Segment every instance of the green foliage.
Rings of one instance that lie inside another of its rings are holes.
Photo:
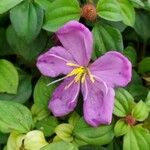
[[[49,31],[55,32],[58,28],[67,22],[71,20],[79,20],[80,14],[80,9],[79,4],[77,0],[55,0],[49,7],[46,12],[46,20],[44,24],[43,28]]]
[[[122,17],[124,19],[122,19],[125,24],[129,26],[134,26],[135,20],[135,12],[133,7],[131,3],[127,0],[118,0],[119,5],[120,5]]]
[[[0,96],[1,100],[6,100],[15,101],[21,103],[25,103],[30,97],[32,93],[32,89],[31,76],[28,76],[30,75],[20,73],[19,76],[19,84],[18,89],[16,94],[11,94],[1,93]]]
[[[10,15],[10,19],[13,27],[18,36],[23,40],[27,41],[27,43],[29,43],[37,37],[41,29],[43,22],[43,15],[44,15],[43,11],[39,5],[31,3],[31,2],[26,1],[18,5],[12,9],[11,8]],[[19,19],[21,23],[18,23],[18,21]]]
[[[138,68],[138,72],[142,74],[148,72],[150,72],[150,66],[149,68],[150,64],[150,57],[146,57],[139,63]]]
[[[32,117],[31,113],[28,108],[18,103],[9,101],[0,101],[0,128],[1,132],[8,133],[8,132],[17,131],[21,133],[26,133],[32,129],[33,125]]]
[[[119,6],[116,0],[99,0],[97,6],[97,11],[99,16],[107,20],[112,21],[121,21],[122,19],[122,15],[121,17]]]
[[[129,129],[128,133],[125,135],[123,141],[124,141],[123,145],[123,149],[126,150],[131,150],[135,149],[142,150],[142,149],[149,150],[150,144],[150,140],[149,142],[150,137],[150,133],[145,129],[138,125],[133,128],[132,127],[130,128]]]
[[[18,4],[24,0],[1,0],[0,5],[0,14],[3,14],[4,13]]]
[[[58,142],[55,142],[48,145],[42,148],[41,150],[55,150],[53,149],[58,150],[78,150],[78,148],[73,145],[74,144],[64,142],[62,141]]]
[[[49,150],[139,150],[150,150],[150,57],[150,1],[148,0],[0,0],[0,149],[14,150],[23,149],[36,150],[34,149]],[[112,50],[120,52],[130,60],[132,64],[132,78],[130,83],[125,87],[115,87],[115,100],[112,121],[110,125],[101,125],[97,127],[89,126],[84,120],[83,104],[84,105],[83,97],[79,94],[77,107],[74,111],[66,116],[60,117],[55,116],[48,107],[49,100],[50,100],[54,91],[61,83],[48,85],[50,83],[65,76],[61,75],[57,78],[46,77],[41,75],[36,65],[37,57],[49,49],[54,46],[62,46],[56,35],[57,30],[67,22],[73,20],[78,21],[87,27],[92,32],[93,38],[93,53],[91,63],[100,56]],[[83,5],[90,3],[84,14],[91,18],[94,12],[97,19],[90,21],[83,16]],[[93,4],[92,10],[89,6]]]
[[[46,137],[53,135],[55,133],[55,129],[58,124],[58,122],[56,118],[52,116],[49,116],[39,121],[35,124],[36,128],[42,131]]]
[[[19,81],[18,73],[16,69],[12,63],[6,60],[2,59],[0,59],[0,92],[3,93],[5,92],[11,94],[16,94],[17,92],[18,85]]]
[[[47,87],[48,83],[49,83],[53,81],[53,79],[45,77],[41,77],[38,81],[35,87],[34,92],[34,102],[36,105],[40,105],[46,108],[47,108],[48,104],[48,100],[49,101],[52,94],[56,86],[55,84],[48,86]]]
[[[91,127],[85,123],[85,122],[82,117],[78,122],[74,128],[73,135],[74,133],[75,140],[78,144],[81,144],[77,142],[79,142],[83,141],[89,144],[96,145],[96,144],[99,145],[103,145],[107,144],[112,140],[114,136],[113,129],[113,125],[102,126],[102,125],[99,127],[95,128]]]
[[[114,50],[122,52],[123,50],[123,45],[122,36],[119,30],[113,27],[106,24],[98,24],[97,22],[97,26],[96,24],[92,31],[93,32],[94,40],[94,50],[95,50],[94,52],[97,57],[101,55],[110,50]],[[100,45],[102,46],[99,46]]]
[[[125,90],[121,88],[120,88],[116,90],[115,103],[114,108],[114,112],[113,112],[116,116],[120,117],[124,117],[130,113],[134,105],[134,99],[130,93]]]
[[[47,35],[43,32],[41,32],[39,36],[32,42],[30,43],[25,43],[27,42],[23,40],[18,37],[12,26],[9,26],[7,30],[7,38],[8,42],[12,49],[13,49],[12,54],[16,54],[22,57],[25,61],[30,62],[34,60],[45,47],[47,40]]]

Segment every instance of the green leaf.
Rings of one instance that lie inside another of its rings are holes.
[[[70,124],[74,126],[75,126],[80,118],[80,115],[76,112],[74,111],[70,116],[68,121],[69,123]]]
[[[122,52],[123,50],[123,42],[121,32],[117,29],[113,27],[106,24],[96,24],[98,25],[94,26],[93,30],[92,30],[94,38],[94,50],[95,50],[94,52],[97,57],[101,55],[110,50],[116,50]]]
[[[23,40],[18,37],[12,26],[9,26],[7,30],[7,39],[9,44],[13,50],[13,54],[16,54],[23,57],[25,61],[30,62],[30,63],[38,56],[41,51],[45,50],[45,48],[47,40],[47,34],[45,32],[41,32],[39,36],[32,42],[29,44],[28,44]]]
[[[48,107],[48,102],[50,99],[53,92],[56,87],[56,84],[53,84],[49,86],[46,85],[54,80],[52,79],[47,77],[43,77],[43,75],[38,81],[36,84],[34,91],[34,101],[36,105],[40,105],[46,108]]]
[[[12,50],[7,41],[6,36],[6,30],[4,28],[0,28],[0,55],[7,55],[12,54]]]
[[[17,5],[24,0],[1,0],[0,3],[0,14],[4,13],[13,7]]]
[[[5,94],[0,94],[1,101],[2,100],[7,100],[14,101],[20,103],[25,103],[30,97],[32,93],[32,87],[31,80],[31,76],[30,76],[26,74],[19,74],[19,84],[18,89],[16,94],[7,94],[3,93]]]
[[[46,12],[46,20],[44,26],[42,27],[46,30],[54,32],[63,25],[67,22],[71,20],[79,20],[80,16],[80,9],[79,2],[76,0],[54,0],[56,1],[52,2],[49,8]]]
[[[124,136],[123,143],[123,149],[126,150],[149,150],[150,146],[150,133],[145,129],[138,125],[134,127],[131,127],[127,134]]]
[[[136,118],[135,119],[139,121],[143,121],[147,118],[149,114],[149,110],[147,106],[143,101],[139,101],[135,106],[132,111],[132,116]]]
[[[50,9],[51,2],[55,1],[53,0],[35,0],[35,4],[36,3],[39,5],[46,11],[49,9]]]
[[[130,46],[129,46],[123,51],[125,56],[131,61],[133,67],[134,66],[135,66],[137,62],[137,56],[136,52],[134,48]]]
[[[129,26],[133,27],[135,22],[135,12],[134,8],[130,2],[128,1],[130,0],[118,0],[118,2],[120,6],[122,16],[123,20],[123,24],[124,23]]]
[[[77,138],[77,140],[85,142],[89,144],[95,145],[95,144],[99,145],[103,145],[108,144],[111,140],[112,142],[112,140],[114,136],[113,130],[113,126],[111,125],[106,125],[108,126],[102,125],[96,128],[94,128],[85,123],[84,119],[82,117],[78,122],[74,128],[73,134],[76,141]]]
[[[111,21],[121,21],[122,19],[122,17],[120,13],[120,9],[118,4],[116,0],[99,0],[97,5],[97,9],[96,7],[98,15],[104,19]]]
[[[27,133],[32,128],[33,124],[32,116],[31,113],[28,108],[20,104],[15,102],[5,101],[0,101],[0,130],[5,133],[12,132],[12,131],[16,131],[20,133]]]
[[[43,150],[78,150],[78,148],[73,145],[73,144],[61,141],[59,142],[55,142],[48,145],[40,149]]]
[[[12,94],[16,94],[18,86],[19,80],[18,73],[16,69],[11,62],[8,61],[3,59],[0,59],[0,92],[4,93],[4,92]]]
[[[33,104],[31,110],[33,117],[34,122],[36,123],[37,121],[41,121],[42,120],[50,115],[50,111],[47,109],[45,109],[45,107],[41,105]]]
[[[130,94],[131,92],[135,100],[139,101],[139,100],[143,99],[143,101],[146,97],[148,92],[148,89],[142,85],[136,84],[134,84],[128,88],[128,92],[129,90]]]
[[[147,95],[147,97],[145,101],[146,105],[149,107],[150,110],[150,90]]]
[[[11,9],[10,13],[10,17],[12,25],[14,29],[18,36],[29,43],[35,39],[38,35],[41,29],[43,22],[43,15],[44,17],[43,9],[37,4],[32,3],[28,1],[24,1],[24,2],[18,5],[12,9]],[[22,23],[18,23],[18,19],[20,22]]]
[[[116,137],[121,136],[127,133],[129,128],[129,125],[127,124],[126,123],[123,119],[121,119],[117,121],[114,128],[114,132]]]
[[[92,145],[94,146],[87,145],[89,146],[82,146],[78,149],[81,150],[107,150],[107,148],[102,147],[98,145]]]
[[[7,142],[8,138],[8,136],[10,135],[6,134],[0,132],[0,144],[5,144]]]
[[[134,28],[138,35],[143,39],[144,39],[144,41],[148,40],[150,37],[150,31],[149,29],[150,25],[150,21],[149,17],[150,19],[150,14],[149,12],[137,11],[136,14],[136,19]]]
[[[134,100],[132,96],[129,92],[122,88],[120,88],[116,90],[115,95],[115,102],[113,114],[114,114],[119,117],[124,117],[130,113],[134,105]]]
[[[144,3],[140,0],[129,0],[134,6],[138,8],[143,7],[144,7]]]
[[[43,132],[45,136],[50,136],[54,134],[55,133],[55,129],[58,124],[58,122],[56,118],[52,116],[48,116],[50,117],[47,117],[37,122],[35,125],[37,129],[42,131]]]
[[[146,57],[139,63],[138,68],[138,72],[142,74],[147,73],[145,72],[150,72],[150,57]]]

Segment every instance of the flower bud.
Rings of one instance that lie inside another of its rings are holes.
[[[88,3],[84,5],[81,10],[81,16],[87,20],[90,21],[95,21],[97,17],[97,14],[95,6],[91,3]]]
[[[31,131],[26,134],[24,141],[24,149],[31,150],[41,150],[39,149],[47,145],[48,144],[45,139],[43,132],[36,130],[32,131]]]
[[[45,139],[44,134],[40,131],[36,130],[32,130],[34,131],[31,131],[26,134],[15,133],[15,132],[10,134],[9,138],[8,139],[7,146],[7,150],[41,150],[39,149],[47,145],[48,144]]]
[[[8,139],[7,144],[7,150],[20,150],[20,149],[23,145],[22,146],[23,142],[24,139],[25,135],[26,134],[23,134],[12,132],[14,133],[11,133]]]
[[[129,115],[125,117],[125,122],[130,125],[131,125],[131,126],[136,124],[136,120],[133,116]]]
[[[66,123],[64,123],[59,125],[55,128],[55,132],[59,138],[67,142],[69,142],[73,141],[73,135],[72,137],[73,128],[75,128],[71,125]]]

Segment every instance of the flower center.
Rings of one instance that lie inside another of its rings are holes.
[[[81,83],[84,83],[86,75],[89,75],[90,80],[94,83],[95,80],[89,69],[86,67],[80,66],[76,64],[72,63],[67,63],[68,66],[71,66],[78,67],[74,69],[66,76],[70,77],[71,76],[75,76],[74,80],[76,81],[74,82],[80,82],[81,80]]]

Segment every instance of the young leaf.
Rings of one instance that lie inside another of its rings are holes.
[[[30,110],[29,112],[28,108],[18,103],[9,101],[0,101],[0,130],[5,133],[12,132],[12,131],[16,131],[20,133],[27,133],[32,128],[33,124],[32,116]]]
[[[80,118],[80,115],[76,112],[74,111],[69,118],[69,121],[68,119],[69,124],[73,125],[74,126],[75,126]]]
[[[79,20],[80,16],[80,11],[79,2],[76,0],[54,0],[56,1],[52,2],[49,8],[46,12],[46,20],[44,26],[42,27],[46,30],[54,32],[63,25],[67,22],[71,20]]]
[[[16,69],[12,63],[6,60],[2,59],[0,59],[0,92],[3,93],[5,92],[11,94],[16,94],[17,92],[18,85],[19,81],[18,73]]]
[[[122,119],[121,119],[117,121],[114,128],[114,132],[116,137],[121,136],[127,133],[129,128],[129,125]]]
[[[110,50],[116,50],[122,52],[123,50],[123,41],[121,33],[119,30],[113,27],[106,24],[96,24],[93,29],[92,32],[93,32],[94,42],[94,48],[95,52],[94,52],[97,57],[101,55]]]
[[[85,123],[85,122],[82,117],[78,122],[74,128],[73,134],[76,141],[76,139],[77,139],[81,141],[83,141],[89,144],[95,145],[96,144],[100,145],[104,145],[108,143],[113,139],[114,135],[113,131],[113,127],[112,125],[108,125],[106,126],[102,125],[99,127],[95,128],[91,127]]]
[[[43,22],[43,18],[44,14],[42,8],[37,4],[32,3],[28,1],[24,1],[24,2],[20,4],[13,8],[10,12],[10,17],[12,25],[14,29],[18,36],[29,43],[37,37],[41,29]],[[20,22],[22,23],[18,23],[18,19]]]
[[[17,5],[23,1],[24,0],[1,0],[0,3],[0,14],[4,13],[13,7]]]
[[[131,3],[127,0],[118,0],[118,2],[120,6],[122,16],[123,20],[123,24],[124,23],[129,26],[133,27],[135,22],[135,12],[134,8]]]
[[[55,128],[55,132],[58,137],[64,141],[68,142],[72,142],[73,140],[73,135],[72,135],[74,127],[70,124],[64,123],[63,123],[59,125]]]
[[[116,0],[99,0],[97,5],[97,9],[96,7],[98,15],[104,19],[111,21],[121,21],[122,19],[122,17],[120,13],[120,9],[118,4]]]
[[[147,106],[143,101],[139,101],[135,106],[132,111],[132,115],[134,116],[136,120],[140,121],[144,121],[148,116],[149,114],[149,110]]]
[[[114,112],[113,112],[116,116],[120,117],[124,117],[130,113],[132,109],[134,104],[134,100],[132,96],[129,92],[122,88],[118,88],[120,89],[117,89],[115,95],[116,95],[115,98]]]
[[[34,100],[35,104],[40,105],[46,108],[47,110],[48,106],[48,101],[49,101],[54,90],[56,86],[56,84],[55,84],[48,86],[46,85],[54,80],[50,79],[52,78],[42,77],[38,80],[38,81],[35,87],[34,92]]]
[[[123,142],[123,149],[126,150],[149,150],[150,146],[150,135],[149,131],[145,129],[138,125],[134,127],[131,127],[128,132],[124,137]]]
[[[40,149],[43,150],[77,150],[79,149],[72,144],[73,143],[69,143],[62,141],[58,142],[55,142],[48,145]]]

